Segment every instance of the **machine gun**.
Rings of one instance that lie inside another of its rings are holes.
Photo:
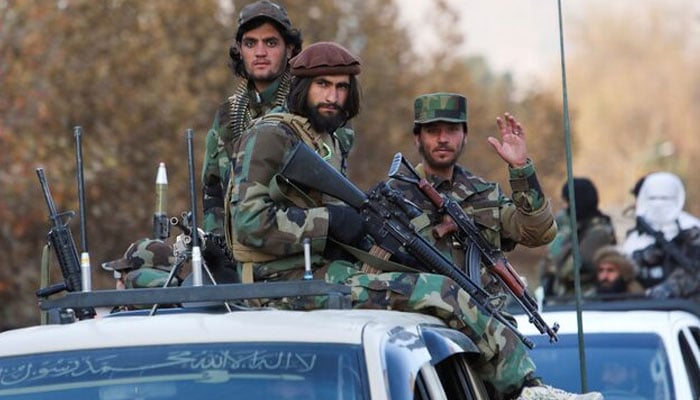
[[[49,246],[52,247],[57,257],[58,261],[64,280],[64,282],[40,289],[36,293],[37,297],[44,298],[61,291],[76,292],[81,291],[82,287],[81,267],[78,256],[78,252],[70,230],[67,225],[69,220],[76,215],[73,211],[58,213],[55,206],[44,172],[43,168],[37,168],[36,170],[49,211],[49,219],[52,225],[48,234]],[[84,308],[75,311],[79,319],[93,318],[95,315],[95,310],[91,308]]]
[[[542,333],[546,333],[550,338],[550,342],[556,341],[559,325],[556,323],[550,328],[539,313],[536,299],[529,294],[525,285],[505,256],[503,252],[489,243],[481,234],[478,228],[473,221],[464,211],[458,203],[449,197],[438,192],[426,179],[422,178],[411,164],[403,157],[401,153],[397,153],[394,157],[389,173],[389,177],[405,182],[415,184],[419,189],[443,215],[443,221],[434,229],[433,234],[438,239],[450,234],[466,249],[472,247],[477,249],[480,256],[476,261],[483,262],[490,274],[495,277],[521,307],[528,317],[530,322]],[[412,176],[403,175],[399,173],[403,166]]]
[[[385,184],[380,185],[368,195],[363,192],[320,157],[301,140],[290,153],[283,166],[280,175],[292,184],[319,191],[343,201],[360,212],[369,234],[380,248],[391,254],[397,254],[403,249],[414,262],[408,262],[413,266],[419,266],[421,270],[446,276],[450,278],[470,295],[481,310],[492,316],[510,329],[529,348],[534,347],[534,343],[518,331],[493,305],[490,300],[491,296],[413,229],[406,214],[407,201],[399,193]]]
[[[679,267],[686,269],[692,274],[694,275],[700,266],[700,262],[698,260],[692,259],[684,255],[683,253],[674,242],[667,240],[662,232],[653,229],[643,216],[636,216],[636,225],[642,233],[646,233],[653,237],[655,241],[670,258],[677,263]]]

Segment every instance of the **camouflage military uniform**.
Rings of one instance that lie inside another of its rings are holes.
[[[494,246],[505,251],[511,250],[519,243],[529,247],[535,247],[549,243],[556,231],[550,205],[536,181],[534,165],[530,162],[525,168],[509,168],[510,179],[513,190],[513,199],[506,197],[497,183],[486,181],[456,164],[452,181],[435,176],[426,177],[421,163],[415,169],[441,193],[456,201],[480,229],[482,236]],[[442,221],[442,217],[435,206],[425,196],[416,185],[391,179],[390,185],[402,191],[407,199],[415,203],[426,214],[417,218],[413,222],[418,232],[458,265],[465,266],[465,249],[450,234],[436,241],[432,229]],[[500,291],[493,287],[491,291]]]
[[[696,301],[700,301],[700,260],[700,228],[694,227],[679,232],[670,242],[673,247],[678,251],[680,255],[688,260],[689,265],[682,265],[676,260],[657,247],[655,252],[647,248],[646,253],[654,253],[654,255],[647,255],[647,257],[640,257],[641,263],[645,259],[656,257],[655,264],[664,258],[670,272],[663,280],[648,289],[647,293],[650,297],[662,299],[667,298],[679,298],[690,299]]]
[[[325,207],[302,208],[289,203],[273,201],[270,196],[270,182],[274,182],[287,152],[297,140],[283,128],[267,123],[261,123],[252,128],[244,137],[236,166],[236,183],[231,202],[234,236],[240,243],[234,246],[235,258],[241,262],[254,262],[255,280],[299,279],[303,272],[303,257],[302,238],[311,238],[312,260],[315,277],[334,283],[344,283],[353,287],[352,294],[353,306],[357,308],[390,309],[420,312],[437,316],[447,321],[450,326],[468,334],[482,350],[484,358],[480,371],[485,380],[503,393],[517,391],[534,371],[534,367],[519,339],[499,322],[479,311],[469,295],[445,276],[430,274],[396,273],[366,274],[349,264],[325,259],[323,253],[327,243],[328,213]],[[291,308],[318,308],[323,304],[316,302],[312,305],[300,304]],[[329,145],[333,142],[330,137],[319,136],[319,140]],[[320,196],[321,204],[325,204],[332,199]],[[310,198],[320,198],[318,193],[308,193]],[[328,160],[338,168],[337,161]]]
[[[427,180],[437,191],[455,201],[474,222],[479,229],[482,236],[497,249],[510,251],[519,243],[529,247],[541,246],[551,241],[556,231],[550,204],[540,188],[532,162],[528,160],[524,167],[516,168],[509,167],[509,176],[514,199],[507,198],[497,183],[487,181],[477,176],[455,163],[453,167],[451,180],[436,175],[426,176],[424,165],[420,164],[415,168],[419,175]],[[457,265],[468,271],[467,249],[450,234],[437,239],[434,234],[435,228],[441,224],[443,215],[439,214],[437,208],[421,191],[415,184],[392,179],[390,185],[404,193],[405,197],[415,203],[424,213],[412,221],[417,231]],[[466,129],[467,117],[466,99],[461,96],[448,93],[435,93],[417,97],[414,107],[415,115],[414,136],[419,134],[421,125],[433,122],[464,123]],[[482,283],[489,292],[496,294],[504,292],[501,286],[487,274],[482,273]]]
[[[301,50],[302,40],[300,32],[294,28],[285,7],[268,0],[258,0],[242,7],[237,19],[238,26],[235,36],[235,43],[230,47],[229,52],[233,73],[242,79],[235,88],[234,92],[218,109],[206,138],[205,153],[202,170],[203,202],[203,220],[202,227],[204,231],[219,235],[223,234],[225,197],[231,170],[230,164],[237,151],[236,146],[242,132],[248,128],[255,119],[269,112],[274,108],[283,106],[289,89],[290,76],[287,61]],[[246,65],[260,55],[248,52],[244,58],[246,46],[243,42],[246,33],[263,27],[268,23],[277,31],[283,42],[271,41],[275,49],[284,48],[283,53],[272,50],[261,58],[269,62],[270,74],[276,74],[267,78],[252,78],[253,74]],[[256,87],[264,83],[264,90],[259,92]],[[271,82],[267,81],[276,78]]]
[[[594,216],[590,220],[578,221],[578,234],[581,263],[580,275],[582,292],[589,291],[595,287],[595,266],[593,259],[597,250],[606,245],[615,244],[615,234],[609,216]],[[574,295],[574,266],[571,227],[569,218],[560,218],[560,232],[548,247],[548,252],[544,266],[545,274],[551,274],[556,277],[553,285],[547,293],[559,296]]]
[[[573,181],[576,200],[576,215],[578,246],[581,259],[580,278],[582,293],[588,292],[595,288],[596,272],[594,257],[597,251],[602,247],[616,244],[615,231],[610,217],[602,213],[598,208],[598,197],[597,190],[590,179],[576,177]],[[540,269],[543,286],[547,295],[562,296],[574,296],[573,228],[568,208],[557,213],[556,220],[560,230],[547,249],[547,254],[540,264]],[[562,186],[562,198],[568,202],[568,182]]]
[[[204,197],[203,202],[203,229],[207,232],[222,234],[224,221],[224,198],[230,175],[232,158],[236,155],[238,141],[242,132],[249,127],[255,119],[284,104],[284,99],[289,89],[289,73],[287,72],[281,76],[263,92],[258,94],[251,86],[252,82],[245,80],[240,82],[234,94],[225,101],[219,108],[206,138],[205,153],[202,170],[202,180]]]
[[[294,203],[301,201],[277,174],[280,170],[284,159],[295,143],[306,138],[311,146],[321,154],[337,169],[341,168],[343,158],[339,139],[335,135],[313,132],[306,118],[289,114],[269,114],[244,134],[234,168],[235,179],[230,200],[230,216],[232,245],[235,259],[241,263],[255,263],[255,279],[273,279],[276,273],[287,270],[303,268],[303,248],[301,244],[303,238],[311,238],[311,249],[314,262],[317,266],[323,264],[321,255],[325,251],[328,228],[328,209],[321,205],[333,202],[329,196],[310,192],[309,197],[317,206],[300,207]],[[298,131],[287,124],[294,124]],[[288,118],[288,123],[281,121]]]
[[[288,153],[296,142],[302,140],[337,169],[341,168],[339,139],[334,135],[313,131],[302,116],[268,114],[244,134],[236,160],[230,200],[230,234],[235,258],[240,262],[252,266],[255,280],[278,280],[299,279],[303,273],[303,238],[309,238],[311,243],[311,260],[314,277],[333,283],[343,283],[351,286],[353,307],[367,309],[389,309],[430,314],[445,320],[448,325],[467,334],[483,352],[478,371],[499,398],[506,398],[519,391],[527,383],[533,383],[534,366],[522,342],[501,323],[480,310],[467,292],[460,288],[449,278],[436,274],[393,272],[372,274],[361,272],[358,266],[347,261],[327,259],[329,219],[328,205],[336,201],[328,196],[299,188],[295,190],[278,174]],[[307,309],[321,307],[326,299],[318,298],[305,301],[292,299],[287,303],[274,305],[300,309]]]

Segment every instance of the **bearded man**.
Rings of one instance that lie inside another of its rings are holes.
[[[241,267],[243,282],[261,281],[300,280],[305,274],[304,242],[309,243],[310,267],[313,278],[351,286],[352,307],[359,309],[383,309],[424,313],[441,318],[449,326],[462,332],[475,342],[483,354],[475,368],[492,392],[495,399],[522,399],[603,400],[598,392],[576,395],[545,385],[534,375],[535,367],[522,342],[508,329],[478,307],[470,295],[445,276],[430,273],[394,272],[364,273],[357,261],[335,258],[334,242],[356,247],[366,233],[363,219],[354,209],[332,197],[307,188],[293,185],[281,175],[283,166],[296,145],[302,141],[339,172],[342,168],[344,139],[337,134],[337,129],[358,114],[360,109],[360,88],[356,76],[361,72],[360,60],[341,45],[331,42],[320,42],[311,45],[290,61],[292,80],[287,100],[289,113],[269,113],[243,134],[234,166],[235,180],[230,183],[232,190],[227,208],[229,245]],[[507,114],[505,121],[499,119],[504,143],[494,138],[492,144],[504,158],[520,169],[531,167],[524,151],[521,137],[522,127]],[[328,299],[311,297],[262,303],[297,309],[321,308]],[[458,152],[453,145],[437,146],[434,158],[441,159]],[[466,122],[466,105],[463,101],[460,112]],[[550,210],[548,228],[553,228],[553,217]]]
[[[499,157],[505,161],[508,167],[512,197],[507,197],[497,183],[488,181],[472,173],[458,163],[467,143],[468,134],[467,113],[467,99],[460,94],[438,92],[421,95],[414,99],[413,139],[423,161],[415,168],[421,176],[434,186],[437,191],[448,196],[460,204],[465,213],[472,218],[484,238],[494,246],[508,252],[518,244],[530,247],[545,245],[553,239],[556,233],[556,226],[550,203],[544,194],[538,181],[533,163],[528,156],[523,126],[509,112],[495,119],[501,138],[489,137],[488,142]],[[405,197],[418,205],[427,217],[422,216],[413,221],[418,231],[456,264],[469,270],[469,259],[468,251],[451,234],[436,239],[432,229],[442,222],[442,217],[435,206],[426,198],[414,184],[391,180],[390,184],[404,193]],[[501,288],[488,275],[482,274],[483,285],[492,293],[502,292]]]

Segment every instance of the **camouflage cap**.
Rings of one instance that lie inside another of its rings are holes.
[[[254,19],[261,17],[268,18],[278,23],[286,30],[291,30],[292,25],[287,13],[286,9],[282,6],[267,0],[259,0],[255,2],[244,6],[239,14],[238,21],[238,27],[237,37],[243,32],[239,32],[243,26]]]
[[[169,274],[168,272],[158,269],[152,268],[142,268],[129,272],[124,279],[124,285],[126,289],[139,288],[148,288],[163,287],[168,278]],[[178,286],[178,281],[176,277],[173,277],[168,286]]]
[[[126,251],[123,257],[119,259],[103,263],[102,268],[109,271],[117,271],[132,270],[142,268],[156,268],[169,270],[174,263],[174,255],[172,247],[168,244],[160,240],[144,238],[137,241],[131,244]]]
[[[458,123],[467,123],[467,101],[465,97],[461,95],[452,93],[431,93],[418,96],[414,102],[414,110],[415,114],[414,121],[415,124],[424,124],[439,121]]]

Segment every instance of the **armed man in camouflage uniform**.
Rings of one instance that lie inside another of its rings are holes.
[[[507,163],[513,196],[509,199],[497,184],[477,176],[457,163],[464,150],[468,137],[467,98],[458,94],[440,92],[418,96],[414,102],[414,140],[423,162],[416,166],[416,171],[439,191],[459,203],[467,215],[471,217],[485,239],[495,247],[508,252],[518,244],[534,247],[543,245],[551,241],[557,231],[550,204],[540,188],[532,161],[528,158],[524,130],[514,117],[507,113],[496,121],[501,134],[502,143],[495,138],[487,139],[499,156]],[[406,198],[414,201],[425,213],[412,221],[417,230],[457,265],[468,271],[469,257],[465,248],[451,234],[440,236],[435,227],[441,224],[443,216],[439,214],[437,209],[415,184],[390,179],[390,184],[403,192]],[[495,281],[482,273],[483,284],[492,293],[503,292]]]
[[[224,197],[230,173],[230,163],[235,154],[236,144],[242,132],[248,128],[253,120],[268,112],[273,108],[282,106],[289,87],[288,60],[300,52],[302,44],[301,33],[293,27],[285,9],[281,6],[267,0],[260,0],[244,7],[239,15],[235,42],[229,50],[233,74],[243,79],[237,84],[233,94],[220,105],[206,139],[205,155],[202,169],[204,198],[203,207],[203,228],[206,232],[223,233],[224,210]]]
[[[616,244],[616,237],[611,218],[603,213],[598,206],[599,201],[597,189],[590,179],[576,176],[573,181],[576,208],[575,212],[576,220],[578,244],[581,257],[580,278],[582,294],[595,288],[596,282],[596,266],[594,262],[594,256],[600,248]],[[568,184],[564,182],[561,191],[562,198],[567,205],[565,209],[556,214],[559,231],[548,247],[546,255],[539,264],[542,285],[547,296],[571,297],[575,294],[574,277],[573,242],[573,225],[570,221],[569,206]]]
[[[334,242],[356,246],[365,234],[362,219],[355,210],[322,194],[291,187],[279,173],[286,158],[296,143],[303,141],[337,169],[341,169],[342,157],[339,153],[342,139],[331,133],[359,112],[359,86],[355,76],[360,73],[360,61],[346,49],[336,43],[322,42],[308,47],[290,62],[293,78],[288,100],[289,114],[267,114],[243,136],[235,164],[235,175],[230,204],[230,234],[234,254],[251,281],[300,279],[304,273],[303,240],[310,239],[313,277],[333,283],[342,283],[352,286],[352,299],[354,308],[405,310],[435,315],[473,339],[484,355],[478,369],[497,399],[522,398],[597,399],[601,397],[578,397],[543,385],[533,376],[534,366],[522,342],[502,324],[480,310],[468,293],[442,275],[398,272],[371,274],[361,272],[351,260],[335,258],[339,254],[333,246]],[[295,308],[314,308],[322,306],[325,299],[319,298],[310,303],[292,301],[285,305]]]
[[[260,0],[244,6],[239,15],[235,43],[230,47],[231,67],[235,76],[242,78],[231,96],[222,103],[217,111],[211,129],[207,132],[202,174],[203,196],[203,230],[214,237],[203,250],[203,256],[210,268],[225,281],[237,281],[236,273],[226,273],[232,266],[229,255],[215,244],[223,243],[224,201],[231,170],[231,162],[237,150],[237,144],[242,132],[249,127],[253,120],[265,114],[274,108],[283,106],[289,86],[288,60],[301,51],[302,41],[301,33],[293,27],[284,7],[267,0]]]
[[[122,258],[108,262],[102,263],[102,268],[108,271],[112,271],[116,280],[116,289],[144,288],[163,287],[175,262],[175,258],[172,247],[168,244],[160,240],[144,238],[132,243],[127,249]],[[179,286],[179,278],[175,276],[168,286]]]
[[[683,298],[700,301],[700,246],[700,219],[683,210],[686,198],[685,188],[681,179],[677,175],[667,172],[655,172],[646,176],[639,186],[635,212],[637,218],[643,218],[651,231],[642,228],[639,219],[636,225],[628,234],[624,244],[624,252],[634,260],[637,267],[638,279],[646,289],[646,294],[653,298]]]

